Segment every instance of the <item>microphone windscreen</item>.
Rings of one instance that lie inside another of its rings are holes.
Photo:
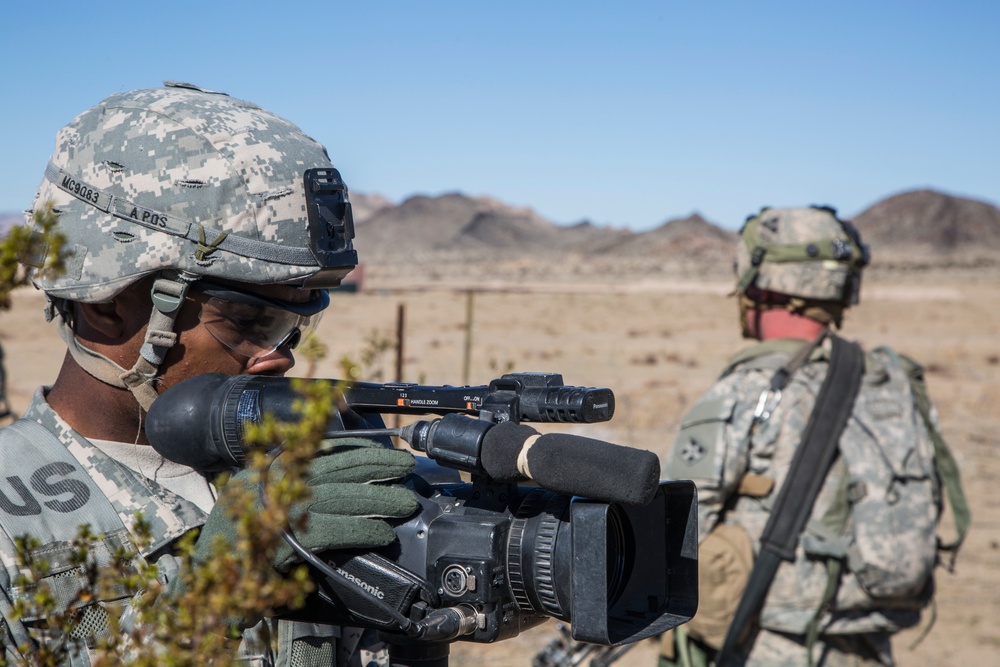
[[[505,482],[511,482],[525,479],[518,471],[517,462],[521,449],[527,439],[537,434],[536,430],[528,426],[512,422],[505,422],[495,426],[487,431],[484,437],[481,452],[481,463],[488,476],[496,481]]]
[[[527,452],[527,462],[530,475],[541,487],[563,494],[576,495],[633,506],[643,506],[651,502],[659,486],[660,466],[658,457],[649,451],[567,434],[552,433],[540,436]]]

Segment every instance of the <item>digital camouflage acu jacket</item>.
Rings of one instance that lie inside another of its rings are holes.
[[[41,388],[21,421],[0,431],[0,616],[4,622],[0,643],[10,665],[24,661],[18,647],[38,638],[42,619],[28,617],[15,621],[11,607],[25,592],[16,585],[21,569],[14,540],[28,534],[41,543],[35,551],[49,562],[48,582],[59,604],[68,605],[84,583],[83,575],[68,559],[80,525],[89,524],[95,537],[89,548],[100,563],[107,564],[118,547],[129,543],[129,531],[139,511],[150,524],[152,539],[140,556],[155,559],[162,578],[177,570],[178,561],[170,553],[170,545],[180,536],[204,523],[206,516],[197,506],[112,460],[63,421],[46,402]],[[344,628],[344,642],[338,642],[342,629],[336,626],[268,619],[247,631],[238,649],[248,665],[336,665],[348,667],[388,665],[386,650],[370,642],[370,633]],[[70,665],[88,666],[92,660],[86,644],[93,644],[93,634],[107,628],[106,613],[123,613],[129,603],[122,592],[85,609],[80,625],[91,638],[81,638],[79,651],[68,660]]]
[[[760,623],[765,629],[804,635],[819,612],[818,630],[825,634],[892,632],[916,624],[933,590],[932,573],[935,562],[935,530],[941,507],[933,439],[918,411],[907,368],[893,351],[882,348],[866,353],[866,366],[859,395],[840,441],[840,456],[826,479],[798,545],[796,561],[781,564],[763,607]],[[716,384],[683,417],[680,431],[664,463],[664,477],[695,480],[699,494],[699,530],[702,540],[720,521],[745,528],[757,553],[759,540],[809,418],[828,367],[828,350],[820,346],[795,373],[779,397],[766,394],[772,377],[806,342],[786,338],[758,344],[734,357]],[[916,589],[885,596],[878,589],[884,572],[866,562],[905,561],[911,552],[917,560],[903,564],[914,572]],[[903,489],[902,501],[890,513],[858,514],[866,499],[879,499],[885,509],[888,495]],[[874,481],[883,467],[891,481],[877,489]],[[837,577],[834,600],[826,601],[831,576]],[[845,564],[844,574],[830,575],[833,561]],[[760,407],[770,417],[753,424]],[[846,571],[855,564],[859,572]]]

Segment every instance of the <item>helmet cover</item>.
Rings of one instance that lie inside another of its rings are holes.
[[[56,276],[35,276],[36,285],[51,297],[83,302],[104,302],[140,278],[165,270],[250,284],[287,284],[311,288],[335,287],[358,261],[351,242],[354,232],[347,190],[322,145],[304,134],[296,125],[249,102],[186,84],[166,82],[165,87],[114,94],[81,114],[58,133],[56,148],[35,198],[35,208],[52,200],[59,215],[59,231],[66,236],[66,272]]]
[[[805,208],[764,208],[756,215],[749,217],[741,230],[736,256],[737,292],[742,293],[750,287],[807,299],[856,304],[859,296],[861,272],[870,260],[868,247],[861,242],[860,236],[851,223],[838,218],[835,209],[813,206]]]

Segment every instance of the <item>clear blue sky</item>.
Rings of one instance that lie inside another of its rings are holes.
[[[26,208],[41,176],[59,128],[110,93],[182,80],[247,99],[289,118],[326,145],[352,190],[401,199],[415,193],[489,195],[512,205],[529,206],[555,222],[591,221],[641,230],[695,211],[730,229],[761,205],[833,204],[850,216],[890,194],[923,186],[997,203],[1000,194],[1000,1],[940,2],[803,1],[619,2],[508,0],[501,2],[210,2],[80,2],[8,0],[0,10],[0,125],[6,130],[0,154],[0,212]]]

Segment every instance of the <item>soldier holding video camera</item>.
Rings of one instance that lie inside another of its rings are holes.
[[[171,546],[180,537],[201,527],[196,550],[236,531],[210,479],[194,469],[168,461],[149,447],[144,430],[145,414],[161,391],[197,374],[281,376],[293,367],[292,347],[315,326],[330,300],[325,289],[336,286],[357,262],[347,191],[323,148],[293,124],[250,103],[191,85],[171,82],[161,88],[114,94],[80,115],[61,131],[33,206],[53,204],[68,249],[65,273],[35,276],[35,284],[48,298],[47,316],[68,345],[66,357],[53,386],[40,388],[22,419],[0,432],[0,477],[9,481],[0,491],[0,606],[5,626],[0,635],[4,658],[13,663],[27,658],[46,631],[44,618],[19,617],[12,609],[25,592],[15,585],[21,572],[15,541],[26,534],[35,540],[31,555],[48,561],[49,584],[57,596],[78,590],[82,573],[70,563],[70,546],[80,524],[90,524],[94,537],[87,547],[99,559],[125,543],[139,513],[150,523],[153,538],[141,557],[157,564],[163,580],[179,567]],[[343,447],[317,459],[309,471],[315,502],[309,511],[313,530],[299,538],[313,551],[379,547],[396,539],[385,517],[407,517],[417,509],[412,492],[390,483],[405,476],[414,465],[411,454],[357,441],[347,462]],[[379,665],[388,663],[386,651],[366,632],[313,623],[266,619],[246,629],[238,653],[251,664]],[[75,664],[89,664],[98,637],[108,629],[108,613],[128,615],[129,599],[108,599],[83,607]],[[280,550],[273,567],[285,571],[295,558]]]

